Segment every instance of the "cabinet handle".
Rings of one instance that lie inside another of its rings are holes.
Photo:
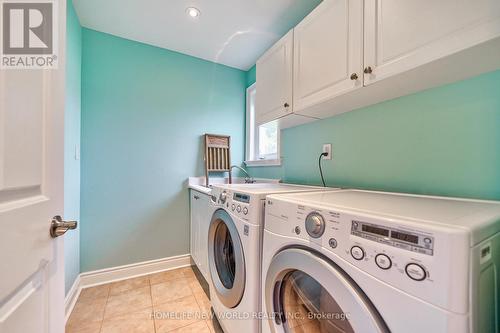
[[[365,68],[364,71],[365,74],[371,74],[373,71],[371,67],[372,66],[369,66]]]
[[[353,73],[352,75],[351,73],[350,79],[353,80],[357,80],[358,78],[358,77],[357,73]]]
[[[285,102],[284,105],[285,108],[288,108],[289,106],[289,104]]]
[[[199,196],[195,195],[194,198],[196,200],[200,199],[199,198]]]

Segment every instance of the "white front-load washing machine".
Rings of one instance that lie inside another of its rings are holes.
[[[345,332],[368,333],[376,332],[411,333],[499,333],[500,215],[500,202],[459,199],[351,190],[321,193],[272,195],[267,197],[262,264],[263,310],[267,315],[262,327],[262,332]]]
[[[212,191],[212,202],[215,208],[208,231],[208,264],[211,277],[210,282],[210,294],[212,306],[221,326],[226,333],[256,333],[260,331],[261,291],[261,251],[265,200],[265,196],[272,193],[282,193],[316,191],[329,191],[334,189],[299,185],[262,183],[253,184],[214,185]]]

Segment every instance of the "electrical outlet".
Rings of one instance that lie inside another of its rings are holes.
[[[324,152],[328,153],[328,155],[323,157],[324,160],[331,160],[332,158],[332,153],[333,155],[332,149],[332,145],[330,144],[323,144],[323,147],[322,152]]]

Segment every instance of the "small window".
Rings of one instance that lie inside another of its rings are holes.
[[[260,125],[256,124],[255,106],[256,96],[256,85],[254,84],[247,89],[247,95],[246,99],[247,103],[246,130],[246,159],[245,164],[251,166],[280,165],[280,149],[279,145],[280,139],[280,132],[277,121],[275,121]]]

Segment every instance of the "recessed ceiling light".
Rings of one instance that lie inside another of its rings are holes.
[[[188,7],[186,10],[187,15],[192,18],[196,18],[200,16],[201,14],[200,10],[194,7]]]

